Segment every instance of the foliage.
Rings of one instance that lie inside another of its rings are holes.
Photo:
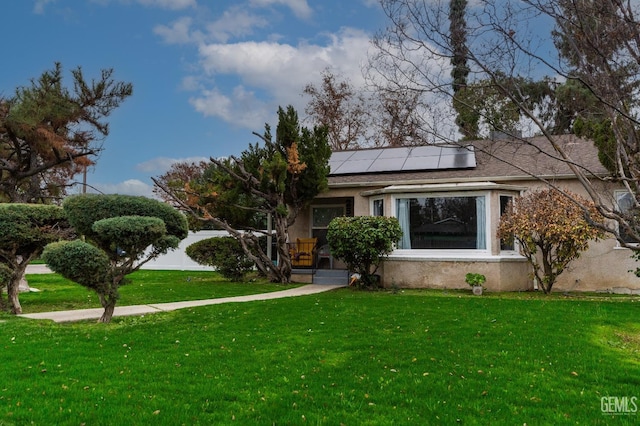
[[[132,94],[132,84],[113,81],[113,70],[103,70],[98,80],[86,81],[80,67],[73,70],[73,91],[63,85],[62,65],[56,63],[54,69],[45,71],[38,79],[31,80],[30,86],[19,87],[13,96],[0,100],[0,200],[14,202],[45,202],[64,195],[70,180],[95,162],[92,158],[102,150],[101,140],[109,134],[108,124],[103,120],[128,97]]]
[[[53,271],[61,271],[63,276],[67,279],[79,284],[100,294],[107,294],[109,290],[108,287],[108,272],[110,268],[109,258],[104,251],[95,246],[80,240],[66,241],[53,243],[48,245],[43,252],[42,257]]]
[[[330,222],[327,232],[327,239],[333,256],[340,259],[346,263],[350,271],[360,274],[360,282],[363,287],[370,287],[375,286],[374,275],[380,263],[384,257],[393,251],[394,244],[401,238],[402,232],[398,220],[390,217],[374,216],[360,216],[356,217],[337,217]]]
[[[470,70],[467,63],[466,28],[465,13],[467,5],[467,0],[452,0],[449,4],[449,15],[452,52],[451,61],[452,68],[451,72],[453,96],[453,106],[456,112],[456,123],[463,138],[468,140],[477,139],[479,115],[470,109],[464,100],[459,95],[467,91],[467,80]]]
[[[603,232],[590,225],[590,221],[601,220],[593,203],[569,191],[560,192],[551,188],[528,193],[509,205],[500,222],[498,232],[500,238],[508,240],[515,238],[523,254],[532,266],[534,276],[545,293],[550,293],[557,278],[571,262],[579,257],[581,252],[587,249],[590,241],[602,238]],[[586,211],[580,206],[589,206]]]
[[[78,233],[90,239],[98,238],[99,235],[94,228],[95,223],[103,219],[116,218],[122,216],[132,216],[155,217],[160,219],[165,223],[167,237],[176,237],[179,241],[187,237],[188,231],[185,227],[186,220],[184,216],[169,205],[145,197],[114,194],[103,195],[93,194],[84,194],[68,197],[63,203],[63,207],[67,213],[70,221]],[[162,240],[161,243],[168,244],[176,244],[176,239],[170,242]],[[109,245],[101,247],[108,251]]]
[[[361,140],[365,139],[367,130],[366,101],[362,93],[358,93],[349,81],[344,80],[339,81],[337,76],[326,68],[322,74],[322,82],[320,88],[312,84],[307,84],[304,89],[304,94],[310,96],[305,112],[319,124],[328,128],[328,143],[333,151],[338,151],[358,148]]]
[[[126,276],[137,270],[144,264],[169,250],[177,248],[180,241],[187,236],[188,230],[186,219],[180,212],[168,205],[156,200],[140,197],[121,195],[105,195],[87,194],[68,197],[62,204],[71,224],[86,240],[61,243],[47,247],[42,257],[54,271],[69,279],[94,290],[98,295],[105,310],[100,322],[110,322],[119,295],[119,287],[127,283]]]
[[[354,149],[366,146],[389,146],[422,145],[426,140],[420,127],[418,117],[422,107],[415,92],[399,89],[390,82],[381,85],[372,92],[355,86],[350,82],[326,68],[322,74],[322,84],[318,87],[312,84],[307,84],[303,92],[310,97],[305,111],[314,122],[327,128],[330,147],[335,151]]]
[[[54,205],[48,205],[9,203],[0,203],[0,262],[3,272],[3,283],[7,284],[8,305],[12,313],[19,314],[22,310],[18,295],[18,288],[25,269],[29,262],[39,256],[45,246],[49,243],[70,237],[72,232],[63,209]]]
[[[162,185],[160,186],[154,184],[153,193],[162,200],[178,208],[180,205],[175,202],[172,196],[162,189],[163,186],[183,196],[182,201],[186,200],[186,195],[180,192],[186,183],[202,177],[204,172],[209,167],[209,163],[204,161],[197,162],[178,162],[172,163],[168,171],[155,179]]]
[[[211,165],[200,177],[185,183],[183,191],[172,190],[155,178],[154,183],[173,196],[174,201],[184,210],[199,220],[212,223],[237,239],[246,255],[264,275],[274,282],[289,283],[291,275],[291,260],[287,245],[288,229],[294,222],[299,213],[317,194],[327,190],[328,160],[331,153],[327,140],[327,128],[317,126],[312,130],[300,126],[297,113],[290,105],[286,110],[279,107],[275,141],[272,136],[270,126],[266,125],[264,135],[255,134],[261,139],[262,144],[253,144],[237,158],[219,159],[211,158]],[[279,262],[275,265],[260,242],[267,234],[264,223],[268,216],[272,218],[274,236],[278,253]]]
[[[246,273],[253,269],[254,265],[252,261],[247,257],[238,240],[232,237],[214,237],[195,242],[186,248],[186,253],[191,259],[200,264],[214,267],[221,275],[230,280],[237,281],[242,281]]]
[[[480,286],[486,282],[486,278],[483,274],[477,273],[467,273],[465,277],[465,281],[468,285],[472,287],[476,286]]]
[[[496,131],[512,135],[518,135],[521,121],[525,116],[521,105],[540,111],[541,119],[545,123],[545,127],[554,125],[555,115],[560,107],[555,94],[555,84],[548,79],[534,80],[521,77],[513,77],[498,73],[494,78],[470,83],[460,88],[453,98],[453,103],[458,114],[457,121],[460,126],[465,140],[482,139],[491,138],[491,132]]]

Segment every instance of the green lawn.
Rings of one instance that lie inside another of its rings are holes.
[[[114,318],[113,324],[80,323],[60,324],[0,315],[0,424],[152,424],[169,425],[252,424],[377,425],[400,424],[637,424],[640,414],[606,415],[601,411],[601,397],[640,397],[640,341],[639,302],[632,298],[539,296],[530,294],[471,297],[468,293],[424,291],[388,292],[356,292],[346,289],[316,295],[256,302],[210,306],[137,317]]]
[[[264,280],[248,283],[231,283],[215,272],[201,271],[170,271],[140,270],[130,276],[131,282],[120,289],[121,298],[118,302],[118,306],[217,298],[277,291],[297,286],[295,285],[284,286],[269,283]],[[56,274],[32,274],[27,276],[30,285],[41,292],[21,293],[19,297],[24,313],[30,313],[76,309],[97,308],[101,307],[98,297],[95,293]]]

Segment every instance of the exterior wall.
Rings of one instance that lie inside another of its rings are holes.
[[[290,242],[295,242],[297,238],[307,238],[311,236],[311,221],[310,214],[311,208],[305,209],[300,212],[293,226],[289,227],[289,236]]]
[[[568,267],[558,278],[551,291],[595,291],[629,293],[640,293],[640,280],[633,272],[640,264],[631,258],[631,250],[620,247],[617,241],[612,236],[605,236],[604,240],[590,242],[588,250],[582,253],[579,258],[570,263]],[[575,180],[557,182],[561,187],[588,198],[588,195],[581,184]],[[614,203],[613,191],[617,188],[603,184],[599,190],[606,202]],[[544,184],[538,181],[532,181],[526,183],[532,190],[546,188]]]
[[[469,288],[463,279],[467,272],[483,273],[487,278],[485,288],[490,291],[520,291],[533,289],[530,266],[523,257],[513,252],[501,252],[497,232],[500,214],[500,195],[516,196],[519,192],[504,190],[490,190],[488,195],[490,232],[487,238],[491,240],[491,251],[484,255],[469,253],[458,256],[454,255],[433,253],[404,256],[398,253],[393,254],[383,264],[379,270],[383,285],[387,287],[396,286],[408,288]],[[640,293],[640,280],[629,270],[635,270],[640,264],[631,259],[631,250],[620,248],[614,239],[606,238],[605,240],[590,243],[590,249],[585,252],[564,271],[554,286],[554,291],[607,291]],[[333,188],[318,198],[347,197],[354,197],[354,215],[369,215],[371,198],[383,199],[385,216],[395,216],[393,201],[393,194],[387,193],[363,197],[363,192],[381,188],[360,186],[351,188]],[[513,181],[501,181],[500,184],[515,185],[532,190],[546,188],[545,184],[539,181],[518,179]],[[581,185],[574,179],[555,182],[560,186],[576,193],[587,196]],[[613,194],[613,187],[601,187],[602,194]],[[306,229],[310,233],[310,219],[307,214]]]
[[[577,259],[569,265],[568,269],[561,274],[553,288],[554,291],[600,291],[622,293],[631,293],[640,294],[640,280],[633,272],[640,264],[631,258],[632,250],[621,248],[614,239],[608,239],[590,244],[590,248]]]
[[[509,259],[476,260],[464,259],[399,259],[395,258],[384,262],[381,275],[383,286],[388,287],[449,289],[469,289],[464,277],[468,273],[480,273],[485,275],[487,280],[483,287],[489,291],[518,291],[531,290],[533,285],[528,273],[530,265],[523,259],[519,258]]]

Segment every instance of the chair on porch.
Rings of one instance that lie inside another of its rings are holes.
[[[316,268],[318,268],[319,270],[321,260],[323,259],[327,259],[329,264],[329,268],[333,270],[333,257],[331,254],[328,243],[322,246],[317,250],[317,263]]]
[[[297,238],[295,243],[290,243],[289,251],[291,259],[291,263],[293,267],[308,267],[313,266],[316,253],[317,238]]]

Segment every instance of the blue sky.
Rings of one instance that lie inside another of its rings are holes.
[[[88,183],[106,193],[151,195],[151,177],[161,175],[175,160],[197,160],[238,154],[257,140],[252,131],[262,132],[266,121],[275,127],[275,113],[279,105],[295,105],[302,119],[308,99],[301,94],[306,83],[317,83],[323,70],[328,67],[358,85],[362,80],[361,70],[368,50],[370,37],[386,25],[385,18],[376,0],[13,0],[4,0],[0,8],[3,19],[3,65],[0,69],[0,96],[11,96],[16,87],[24,85],[60,61],[65,69],[65,80],[70,83],[70,70],[81,65],[86,78],[98,77],[101,69],[113,67],[115,79],[133,83],[135,93],[109,118],[110,132],[96,166],[88,173]]]

